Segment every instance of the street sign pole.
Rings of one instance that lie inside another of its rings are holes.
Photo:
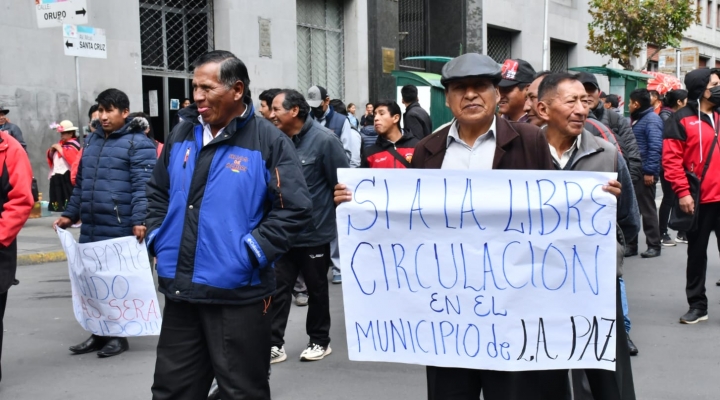
[[[82,121],[82,108],[81,95],[80,76],[79,57],[75,55],[75,63],[76,81],[77,99],[78,117],[77,122],[78,120],[78,129],[83,126]],[[84,135],[81,134],[78,138],[81,144],[84,144]]]
[[[679,80],[680,79],[681,67],[681,48],[676,48],[676,76]]]

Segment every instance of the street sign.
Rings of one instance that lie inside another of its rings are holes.
[[[106,38],[104,29],[96,28],[85,26],[77,26],[69,24],[63,24],[63,44],[65,55],[71,56],[95,58],[101,58],[106,59],[107,55]]]
[[[676,49],[672,48],[660,50],[658,60],[658,72],[676,76],[678,62],[680,63],[680,76],[677,78],[682,78],[687,73],[699,67],[699,47],[687,47],[681,49],[678,60],[678,55]]]
[[[88,23],[87,6],[87,0],[34,0],[36,9],[37,22],[39,28],[44,28],[61,27],[63,23],[78,25],[83,25]]]

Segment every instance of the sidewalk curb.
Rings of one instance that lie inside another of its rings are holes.
[[[33,265],[46,263],[66,261],[66,256],[64,250],[58,250],[60,251],[55,251],[40,253],[22,255],[18,255],[17,260],[17,265],[22,266]]]

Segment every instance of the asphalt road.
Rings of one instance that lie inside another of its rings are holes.
[[[24,400],[49,399],[97,399],[110,400],[149,399],[154,366],[156,337],[131,338],[130,351],[111,359],[100,359],[93,355],[71,356],[67,347],[82,341],[88,336],[75,321],[72,312],[67,266],[64,262],[20,267],[18,274],[21,284],[11,289],[5,319],[5,338],[2,358],[3,378],[0,388],[0,399]],[[637,399],[663,400],[720,398],[718,375],[720,368],[720,317],[716,317],[715,310],[720,310],[720,288],[714,285],[720,277],[720,258],[716,249],[709,252],[708,287],[710,320],[696,325],[680,325],[677,320],[687,309],[684,293],[685,245],[664,249],[662,257],[649,260],[634,257],[626,261],[625,272],[633,324],[631,335],[640,349],[640,355],[632,359]],[[305,309],[293,306],[287,332],[288,361],[274,365],[271,381],[273,396],[275,400],[304,399],[423,399],[425,395],[424,367],[396,364],[350,362],[347,357],[340,286],[331,284],[332,342],[333,353],[321,362],[301,363],[298,359],[307,339],[304,333]]]

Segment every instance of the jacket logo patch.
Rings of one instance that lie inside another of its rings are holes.
[[[243,172],[247,172],[247,166],[242,164],[248,162],[248,158],[244,156],[240,156],[232,154],[228,156],[232,162],[227,163],[225,167],[235,173]]]

